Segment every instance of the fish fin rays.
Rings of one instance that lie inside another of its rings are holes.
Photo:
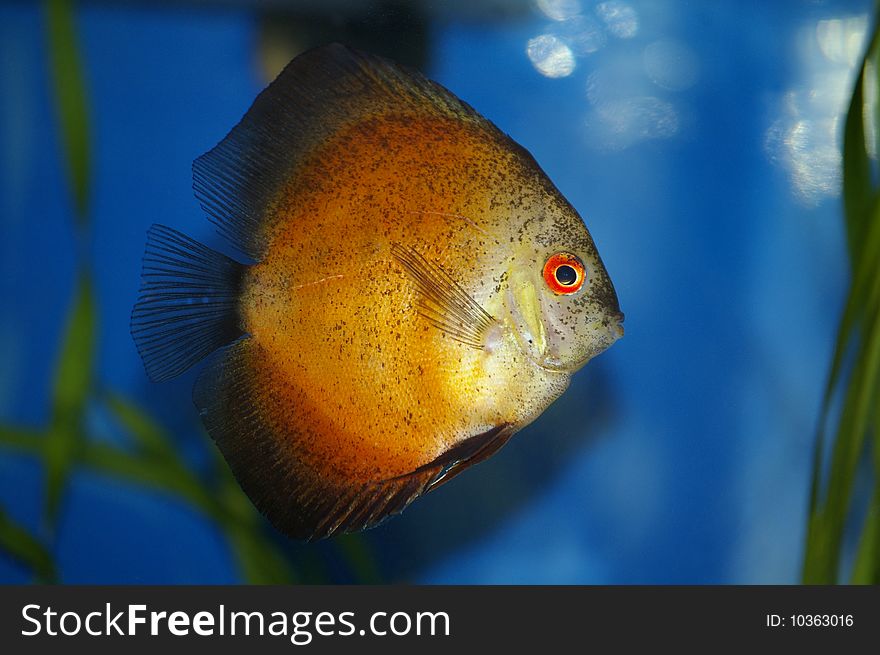
[[[469,438],[443,455],[443,469],[432,483],[428,490],[432,490],[451,480],[460,473],[474,465],[483,462],[501,449],[509,440],[515,431],[510,424],[500,424],[481,434]]]
[[[237,299],[245,266],[169,227],[156,224],[149,229],[142,270],[142,282],[138,298],[131,315],[131,333],[149,378],[155,382],[166,380],[182,373],[219,347],[226,345],[241,336],[237,311]]]
[[[430,323],[453,339],[474,348],[481,349],[485,347],[487,333],[496,322],[447,272],[438,265],[428,260],[414,249],[397,244],[392,244],[391,254],[417,286],[419,298],[415,305],[418,312]]]
[[[383,58],[356,51],[339,44],[330,44],[306,52],[296,57],[256,99],[244,117],[218,145],[193,163],[193,188],[200,203],[220,232],[237,248],[256,261],[261,259],[267,246],[267,224],[276,215],[269,208],[284,182],[290,179],[292,170],[315,147],[325,142],[342,127],[361,118],[392,113],[404,115],[441,115],[478,125],[504,139],[503,133],[443,87],[412,71]]]
[[[256,345],[246,337],[213,356],[195,384],[194,399],[206,428],[229,464],[238,482],[254,504],[277,529],[291,537],[308,540],[322,539],[339,533],[359,531],[377,526],[390,517],[401,512],[415,499],[453,477],[472,464],[482,460],[506,442],[512,432],[509,426],[498,426],[451,449],[433,461],[407,474],[386,480],[354,484],[326,470],[313,470],[295,455],[299,435],[292,425],[279,434],[259,408],[256,397],[265,392],[253,372],[255,368],[251,359]]]

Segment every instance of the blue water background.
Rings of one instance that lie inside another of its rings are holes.
[[[819,124],[809,98],[835,83],[848,89],[852,66],[826,64],[811,40],[820,21],[866,16],[871,2],[633,2],[639,30],[625,39],[608,32],[600,50],[575,56],[573,72],[558,78],[541,74],[526,50],[531,39],[556,29],[556,22],[535,7],[518,20],[459,20],[450,14],[432,24],[428,72],[527,147],[584,218],[611,273],[626,317],[626,337],[575,377],[568,394],[496,456],[366,536],[386,579],[439,583],[786,583],[798,580],[814,429],[847,275],[838,184],[804,190],[792,131],[798,120]],[[190,165],[238,120],[262,86],[256,60],[257,22],[248,10],[83,4],[77,15],[91,105],[94,176],[91,247],[101,316],[98,355],[100,383],[135,397],[182,439],[195,466],[203,456],[190,395],[193,374],[160,386],[147,382],[128,331],[129,312],[137,291],[145,231],[154,222],[166,223],[218,247],[220,243],[192,197]],[[52,371],[75,280],[74,220],[51,97],[43,19],[39,6],[13,4],[0,7],[0,411],[3,423],[38,426],[45,423]],[[64,582],[233,582],[240,579],[221,531],[192,510],[162,495],[78,471],[63,504],[56,554]],[[641,126],[602,142],[602,121],[588,92],[602,69],[636,97],[660,99],[653,111],[674,111],[674,129],[651,114]],[[14,518],[38,532],[44,493],[44,476],[35,461],[0,452],[0,502]],[[644,73],[645,47],[659,41],[683,45],[693,66],[685,88],[657,85]],[[0,582],[26,581],[28,572],[0,556]],[[595,3],[583,1],[582,13],[596,18]]]

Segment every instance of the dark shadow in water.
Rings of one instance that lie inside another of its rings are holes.
[[[371,2],[346,7],[349,11],[320,9],[316,6],[299,7],[295,4],[284,10],[278,9],[261,13],[259,20],[259,55],[261,72],[267,82],[274,78],[289,61],[304,50],[331,42],[340,42],[352,47],[387,57],[404,64],[423,70],[427,62],[430,45],[430,32],[427,18],[419,2],[387,1]]]

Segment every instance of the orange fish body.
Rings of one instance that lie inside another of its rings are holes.
[[[133,316],[133,334],[152,378],[172,377],[222,345],[196,383],[195,400],[205,423],[248,495],[279,529],[299,538],[316,538],[375,525],[462,470],[492,454],[566,389],[572,372],[619,337],[621,317],[611,283],[582,221],[523,149],[441,87],[383,60],[329,45],[298,57],[260,97],[233,133],[194,165],[196,195],[224,234],[256,263],[246,267],[167,228],[154,227],[145,260],[145,283]]]

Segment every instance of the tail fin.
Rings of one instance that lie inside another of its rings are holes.
[[[166,380],[181,374],[213,351],[234,341],[242,335],[237,307],[243,274],[246,266],[208,248],[174,229],[161,225],[153,225],[149,230],[143,264],[140,294],[131,316],[131,333],[150,379],[155,382]]]

